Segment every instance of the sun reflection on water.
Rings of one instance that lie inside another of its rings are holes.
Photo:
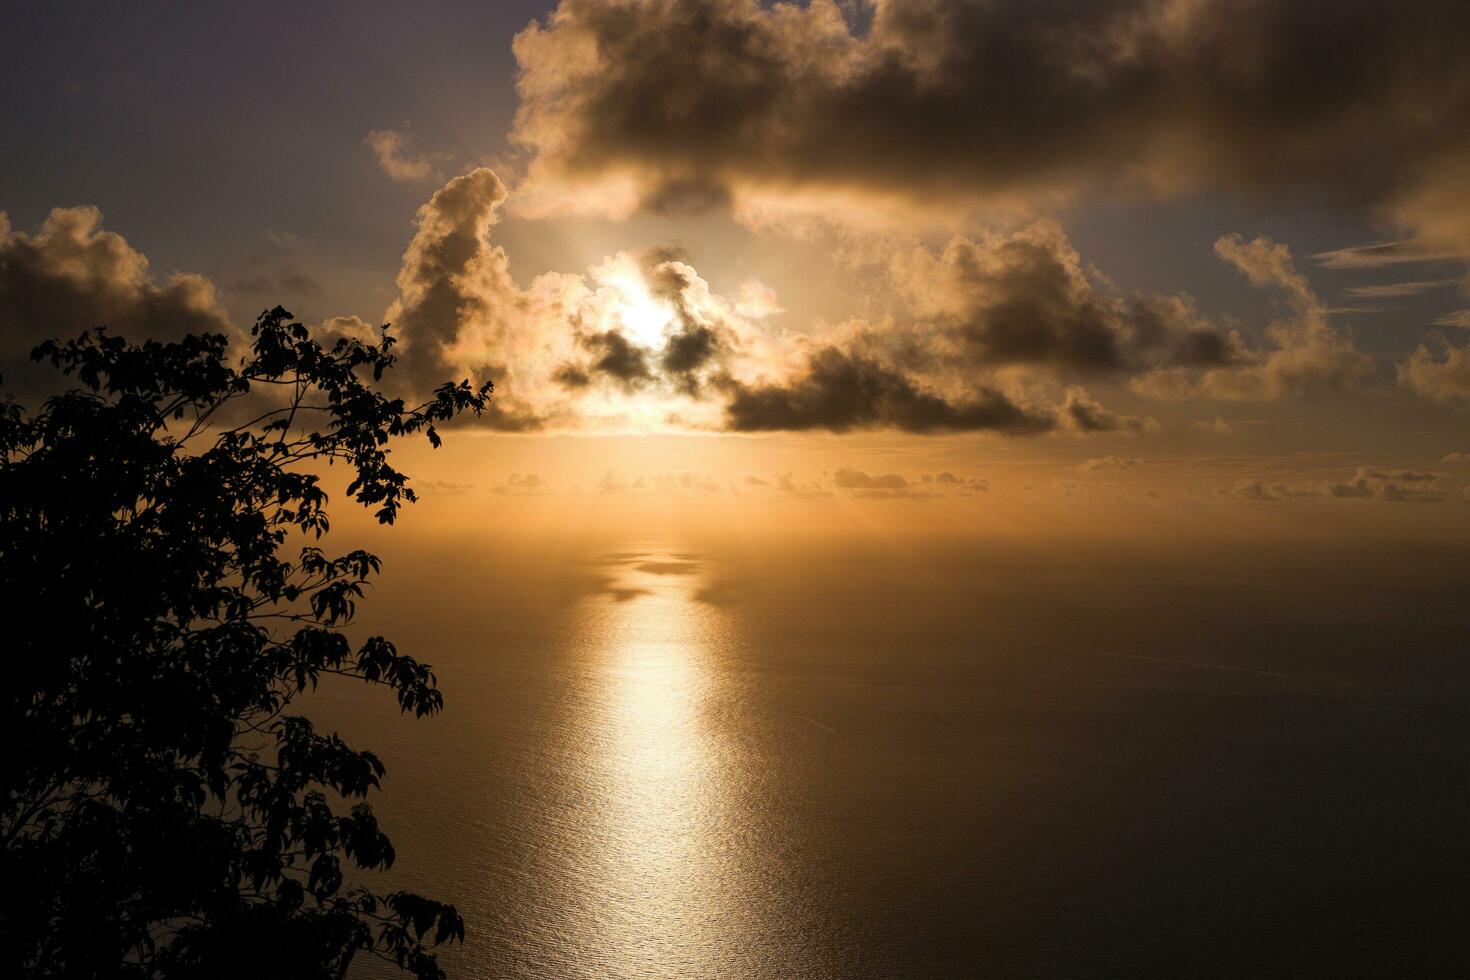
[[[515,975],[660,980],[711,977],[826,976],[806,948],[805,903],[792,889],[782,855],[785,842],[771,835],[770,757],[754,754],[752,731],[764,723],[740,664],[746,659],[729,608],[705,600],[716,580],[713,560],[663,546],[608,554],[581,568],[576,619],[568,624],[569,656],[547,725],[546,749],[527,770],[518,807],[526,816],[533,847],[523,848],[512,878],[528,897],[529,917],[505,913],[500,939],[514,949]]]
[[[601,620],[596,626],[603,652],[596,662],[602,688],[596,719],[598,763],[591,768],[601,849],[599,882],[609,891],[592,904],[609,976],[672,976],[708,974],[711,954],[719,947],[722,920],[735,913],[720,864],[722,842],[716,838],[722,804],[721,753],[717,734],[705,726],[703,710],[712,693],[709,639],[712,611],[691,598],[699,577],[699,563],[688,557],[654,555],[616,557],[608,594],[596,600]]]

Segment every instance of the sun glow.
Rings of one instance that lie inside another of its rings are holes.
[[[620,295],[616,314],[625,329],[628,339],[643,347],[654,348],[661,346],[665,340],[668,329],[675,317],[675,311],[670,303],[655,297],[650,293],[640,273],[634,269],[619,269],[616,274],[607,280],[607,285]]]

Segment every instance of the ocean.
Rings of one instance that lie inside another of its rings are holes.
[[[1470,553],[1448,546],[895,540],[675,540],[653,537],[546,542],[429,534],[394,538],[360,624],[435,666],[448,706],[428,721],[400,717],[386,692],[330,684],[307,704],[314,718],[382,756],[390,771],[376,807],[398,849],[398,864],[377,887],[412,887],[459,906],[470,935],[441,957],[452,977],[663,978],[1448,976],[1470,972],[1470,601]],[[355,976],[393,975],[364,960]]]

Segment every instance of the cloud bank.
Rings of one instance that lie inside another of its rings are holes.
[[[803,5],[742,0],[566,0],[515,38],[521,101],[513,135],[531,156],[525,205],[531,212],[749,210],[764,200],[836,199],[879,206],[897,201],[936,211],[971,204],[1004,206],[1097,193],[1167,194],[1216,189],[1255,199],[1303,195],[1386,217],[1416,234],[1415,250],[1470,254],[1470,135],[1462,121],[1470,115],[1470,7],[1454,0],[1394,4],[1357,0],[1100,0],[1090,3],[994,2],[990,0],[815,0]]]
[[[941,247],[892,243],[877,264],[875,306],[864,316],[792,329],[780,323],[780,298],[759,281],[746,281],[730,296],[718,294],[683,254],[670,248],[617,253],[581,272],[544,272],[523,288],[511,275],[509,257],[492,236],[510,192],[493,171],[482,167],[446,182],[420,209],[396,279],[397,294],[382,315],[400,341],[393,381],[406,394],[421,395],[446,380],[492,380],[497,394],[481,424],[502,430],[833,432],[886,429],[922,434],[987,432],[1005,436],[1147,434],[1161,428],[1151,414],[1105,404],[1092,394],[1098,384],[1148,400],[1278,400],[1318,387],[1353,386],[1374,364],[1339,328],[1282,243],[1229,235],[1214,243],[1217,256],[1278,299],[1278,314],[1255,342],[1199,310],[1192,298],[1121,291],[1083,261],[1058,225],[1041,220],[1008,232],[955,237]],[[155,283],[145,257],[114,232],[103,231],[95,208],[57,209],[35,235],[0,226],[0,318],[11,363],[36,341],[103,323],[125,334],[166,338],[188,332],[233,330],[207,278],[182,273]],[[1446,341],[1440,354],[1423,346],[1398,368],[1402,385],[1440,402],[1470,397],[1466,350]],[[357,315],[339,315],[319,324],[324,333],[374,340],[380,329]]]

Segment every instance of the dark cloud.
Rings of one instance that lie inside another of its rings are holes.
[[[1137,433],[1152,431],[1158,428],[1156,421],[1148,417],[1123,415],[1105,409],[1082,388],[1073,387],[1068,390],[1058,412],[1065,425],[1080,433],[1122,432]]]
[[[396,282],[400,293],[386,316],[400,342],[396,381],[419,395],[448,380],[460,380],[467,373],[476,381],[493,380],[499,387],[508,375],[508,366],[495,360],[526,310],[527,300],[511,278],[504,250],[489,243],[488,233],[507,194],[503,184],[491,170],[482,167],[447,182],[417,213],[418,229],[405,252]],[[478,423],[515,432],[541,426],[541,417],[497,393]]]
[[[492,171],[481,169],[447,182],[417,213],[418,230],[407,249],[397,281],[400,296],[390,309],[389,319],[402,342],[400,368],[431,385],[452,367],[444,349],[454,344],[467,321],[495,322],[504,315],[501,306],[515,307],[520,295],[509,275],[504,250],[488,245],[487,234],[507,193]]]
[[[824,429],[835,432],[866,428],[893,428],[916,433],[987,430],[1015,435],[1034,434],[1055,428],[1051,415],[1025,409],[998,390],[978,385],[961,401],[952,401],[917,384],[903,373],[862,356],[827,346],[810,356],[805,374],[788,383],[750,386],[728,381],[729,400],[726,407],[728,427],[737,431],[795,430]]]
[[[732,196],[728,187],[718,181],[696,178],[682,179],[668,179],[652,188],[641,201],[642,208],[653,213],[668,216],[684,216],[696,214],[717,208],[728,208],[732,202]]]
[[[649,351],[628,340],[623,334],[615,330],[586,335],[582,343],[597,356],[590,366],[591,373],[605,375],[628,390],[633,390],[654,381],[654,374],[649,365]]]
[[[660,249],[649,252],[644,273],[652,295],[662,298],[673,306],[678,320],[679,329],[667,338],[659,359],[662,370],[677,389],[692,397],[698,397],[705,382],[705,369],[714,365],[729,346],[725,335],[729,332],[720,324],[709,322],[690,303],[688,292],[698,278],[694,269],[685,262],[678,249]]]
[[[1216,367],[1231,364],[1243,356],[1231,338],[1203,320],[1187,298],[1121,294],[1103,287],[1084,271],[1082,260],[1058,225],[1040,221],[1012,235],[954,239],[936,259],[923,249],[895,263],[899,283],[932,326],[952,345],[959,360],[970,367],[1036,366],[1079,374],[1129,373],[1159,367]]]
[[[1470,243],[1470,221],[1449,206],[1470,153],[1470,59],[1470,7],[1458,0],[1387,4],[1374,0],[1097,0],[1088,3],[973,0],[884,0],[873,5],[871,24],[859,32],[835,3],[769,4],[751,0],[563,0],[552,14],[516,37],[521,100],[514,136],[533,152],[532,184],[575,183],[614,174],[634,179],[648,207],[716,205],[746,189],[856,189],[929,202],[1126,185],[1162,191],[1218,187],[1249,195],[1298,194],[1385,207],[1434,238]]]
[[[557,369],[552,376],[554,381],[570,389],[578,389],[585,388],[590,385],[592,380],[587,371],[575,365],[567,364]]]
[[[675,379],[681,389],[692,395],[697,395],[701,387],[698,372],[714,358],[719,348],[719,339],[715,331],[708,327],[694,324],[687,324],[681,331],[669,337],[660,359],[660,364],[664,371]]]
[[[32,346],[51,338],[70,338],[99,325],[134,341],[148,338],[167,342],[192,333],[219,333],[239,337],[219,301],[211,281],[197,274],[175,273],[160,284],[153,279],[147,258],[117,233],[101,229],[102,215],[96,207],[54,208],[35,235],[12,230],[6,215],[0,211],[0,369],[9,391],[29,398],[31,380],[39,376],[27,357]]]

